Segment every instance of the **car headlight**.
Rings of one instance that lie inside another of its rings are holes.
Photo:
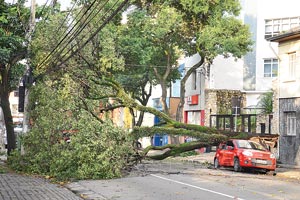
[[[253,156],[253,153],[250,151],[244,151],[241,153],[245,156]]]
[[[270,159],[271,157],[272,159],[276,157],[275,156],[272,152],[270,155]]]

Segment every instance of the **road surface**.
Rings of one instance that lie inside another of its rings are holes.
[[[137,166],[129,176],[120,179],[88,181],[80,181],[74,184],[83,188],[88,188],[89,194],[94,197],[90,199],[129,200],[191,200],[195,199],[216,200],[236,199],[245,200],[300,200],[300,182],[295,180],[287,179],[269,175],[253,173],[238,173],[228,169],[219,169],[221,170],[209,169],[202,165],[187,163],[161,162],[149,162]]]

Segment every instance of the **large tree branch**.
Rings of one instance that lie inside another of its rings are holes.
[[[162,160],[166,158],[171,156],[175,156],[179,154],[184,152],[189,151],[200,148],[205,147],[217,144],[214,142],[206,142],[198,141],[195,141],[191,142],[185,143],[174,145],[176,144],[170,144],[160,147],[150,146],[147,148],[142,152],[142,156],[156,160]],[[150,152],[152,150],[159,150],[154,153],[154,154]]]
[[[193,130],[188,130],[181,128],[177,128],[165,126],[166,127],[134,127],[133,132],[134,136],[138,138],[150,136],[152,136],[156,134],[165,134],[177,136],[189,136],[197,139],[203,141],[208,141],[212,139],[223,140],[227,138],[227,136],[219,133],[216,131],[215,133],[207,134],[206,132],[202,132]]]
[[[83,98],[79,97],[81,100],[83,104],[85,110],[89,113],[97,120],[101,123],[104,123],[104,121],[99,118],[94,112],[90,110],[86,102]]]
[[[18,62],[26,57],[27,53],[27,49],[25,49],[21,51],[12,56],[8,63],[9,63],[9,66],[13,66],[14,65]]]

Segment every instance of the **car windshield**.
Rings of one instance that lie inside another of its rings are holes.
[[[238,148],[248,149],[252,149],[257,150],[266,151],[267,149],[265,147],[258,143],[252,141],[244,140],[237,140],[237,144]]]

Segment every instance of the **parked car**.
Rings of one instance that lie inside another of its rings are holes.
[[[244,169],[258,169],[263,170],[266,172],[275,171],[276,167],[276,159],[274,154],[270,152],[267,148],[262,145],[258,143],[253,141],[247,140],[232,139],[220,144],[217,149],[215,154],[214,161],[214,167],[217,168],[221,166],[228,167],[233,167],[234,171],[241,171]]]

